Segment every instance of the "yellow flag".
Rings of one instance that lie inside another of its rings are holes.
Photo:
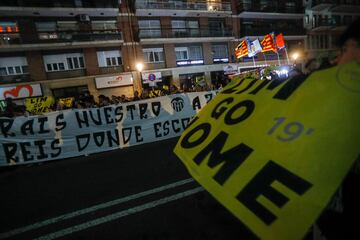
[[[43,96],[45,97],[29,98],[25,99],[25,106],[27,111],[33,113],[33,114],[37,114],[47,112],[49,111],[49,109],[54,102],[54,101],[53,97],[49,96]]]
[[[256,235],[261,239],[301,239],[327,204],[354,162],[359,159],[360,149],[360,62],[352,63],[317,72],[306,78],[296,77],[281,83],[267,80],[238,79],[233,81],[204,108],[196,116],[182,135],[174,151],[184,163],[194,178],[228,209]]]
[[[69,97],[67,98],[60,98],[58,99],[58,103],[69,108],[73,107],[73,105],[75,98],[73,97]]]

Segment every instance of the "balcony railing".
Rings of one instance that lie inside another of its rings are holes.
[[[319,21],[318,21],[316,25],[321,26],[332,27],[341,26],[341,22],[340,21],[336,21],[332,19],[323,19]]]
[[[0,45],[5,45],[20,44],[21,42],[20,36],[19,33],[0,33]]]
[[[55,8],[53,7],[60,8],[78,8],[76,7],[85,8],[118,8],[119,4],[119,0],[105,0],[99,1],[95,0],[91,1],[81,1],[77,4],[72,0],[45,0],[47,1],[41,0],[23,1],[19,1],[13,0],[14,1],[10,1],[0,2],[0,7],[3,6],[25,7],[44,7]]]
[[[40,41],[45,42],[66,42],[89,41],[95,41],[118,40],[122,40],[122,34],[116,29],[112,30],[90,31],[54,31],[38,32],[38,37]]]
[[[215,1],[200,1],[192,2],[177,0],[137,0],[136,3],[136,8],[139,9],[161,9],[184,10],[191,10],[212,11],[231,11],[231,3],[229,2]]]
[[[270,33],[271,31],[275,31],[275,34],[283,33],[281,34],[285,35],[306,35],[306,31],[303,27],[283,28],[279,28],[273,27],[275,28],[270,27],[256,28],[247,28],[242,27],[241,30],[241,36],[263,36]]]
[[[12,83],[23,82],[27,82],[31,81],[30,75],[27,72],[26,74],[18,75],[10,75],[0,76],[0,84]]]
[[[333,19],[320,19],[316,21],[314,27],[313,25],[313,29],[321,27],[328,27],[330,28],[335,27],[344,26],[347,24],[342,24],[341,21]]]
[[[304,9],[303,6],[289,6],[277,4],[276,5],[274,0],[274,3],[270,3],[262,4],[254,2],[249,3],[245,3],[243,2],[238,4],[238,11],[239,13],[244,12],[263,12],[280,13],[284,13],[297,14],[304,13]]]
[[[317,8],[322,6],[323,7],[331,7],[335,8],[341,6],[349,6],[347,7],[354,6],[360,6],[360,2],[359,1],[355,1],[339,0],[313,0],[312,3],[311,7],[313,8]]]
[[[144,39],[155,38],[178,38],[199,37],[231,37],[232,33],[231,29],[210,29],[188,28],[180,28],[160,29],[156,28],[158,29],[140,29],[139,32],[139,37]]]

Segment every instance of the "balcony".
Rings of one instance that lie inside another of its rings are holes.
[[[119,6],[119,1],[117,0],[104,0],[100,1],[94,0],[82,0],[78,1],[70,0],[46,0],[48,1],[40,0],[23,1],[13,0],[6,0],[2,2],[1,1],[0,6],[4,6],[27,7],[47,7],[52,8],[56,7],[65,8],[73,8],[77,7],[92,8],[118,8]]]
[[[321,11],[327,9],[329,9],[329,11],[333,12],[358,13],[360,10],[360,2],[358,1],[335,0],[313,0],[312,2],[311,9],[314,11]]]
[[[231,11],[231,3],[229,2],[215,1],[195,1],[197,2],[191,1],[192,2],[177,0],[137,0],[136,3],[136,8],[139,9],[160,9],[183,10],[189,10],[212,11]]]
[[[198,38],[219,37],[232,37],[232,30],[230,29],[211,29],[189,28],[172,28],[168,29],[164,28],[162,29],[143,29],[139,30],[139,36],[141,39],[158,38]]]
[[[31,80],[30,75],[28,74],[24,74],[20,75],[10,75],[0,76],[0,84],[16,83],[23,82],[30,82]]]
[[[94,41],[101,41],[118,40],[122,40],[122,34],[116,29],[111,30],[91,31],[66,31],[44,32],[40,32],[38,33],[38,37],[41,42],[71,42]]]
[[[293,5],[294,6],[278,5],[274,0],[274,3],[260,4],[254,3],[256,2],[248,3],[242,3],[238,4],[238,9],[239,13],[244,12],[263,12],[282,13],[291,13],[295,14],[298,13],[302,13],[304,12],[304,8],[299,6]]]
[[[20,44],[21,43],[20,34],[18,33],[0,33],[0,47],[10,45],[16,44]]]
[[[279,19],[296,19],[304,17],[304,7],[299,4],[289,5],[279,4],[275,1],[270,1],[267,3],[260,3],[253,1],[251,3],[245,2],[240,2],[237,9],[240,17],[247,18],[267,18],[272,19],[270,18]]]
[[[106,74],[117,73],[124,72],[124,68],[123,65],[119,65],[117,66],[105,67],[101,67],[99,68],[100,72],[100,74]]]
[[[11,17],[15,16],[20,17],[20,16],[29,17],[36,17],[40,16],[45,17],[65,17],[81,15],[86,15],[90,17],[90,19],[93,17],[117,17],[119,14],[119,8],[115,7],[115,8],[109,7],[99,8],[82,6],[84,7],[46,7],[46,5],[42,5],[39,7],[15,6],[0,6],[0,15],[3,17]]]
[[[305,36],[306,34],[306,30],[302,27],[293,27],[283,28],[279,28],[273,27],[275,28],[269,27],[254,28],[248,27],[241,27],[241,36],[263,36],[270,33],[270,32],[275,30],[275,35],[281,33],[285,36]]]
[[[339,28],[344,27],[344,29],[347,25],[351,24],[349,23],[342,22],[338,19],[320,19],[318,20],[317,20],[312,28],[313,31],[317,31],[332,30],[339,30]]]
[[[70,78],[77,77],[86,76],[86,70],[84,69],[78,69],[74,70],[68,70],[64,71],[48,72],[46,73],[47,79],[51,80],[53,79],[57,79]]]
[[[9,34],[9,33],[0,34],[0,52],[9,52],[14,51],[33,50],[50,49],[71,48],[75,48],[81,46],[83,47],[88,46],[117,46],[122,43],[122,33],[117,30],[85,31],[54,31],[38,32],[37,38],[30,41],[26,41],[20,37],[20,34],[18,33]]]

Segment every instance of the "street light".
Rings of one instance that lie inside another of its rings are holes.
[[[299,57],[299,54],[300,53],[296,52],[292,54],[292,58],[294,61],[296,65],[296,61]]]
[[[135,89],[140,92],[142,92],[143,85],[142,80],[142,73],[141,73],[144,67],[144,64],[140,62],[136,62],[138,63],[135,63],[135,67],[139,75],[139,78],[138,78],[140,82],[136,84],[136,85]]]
[[[141,72],[143,69],[144,65],[141,63],[136,63],[136,64],[135,66],[137,70],[141,73]]]

